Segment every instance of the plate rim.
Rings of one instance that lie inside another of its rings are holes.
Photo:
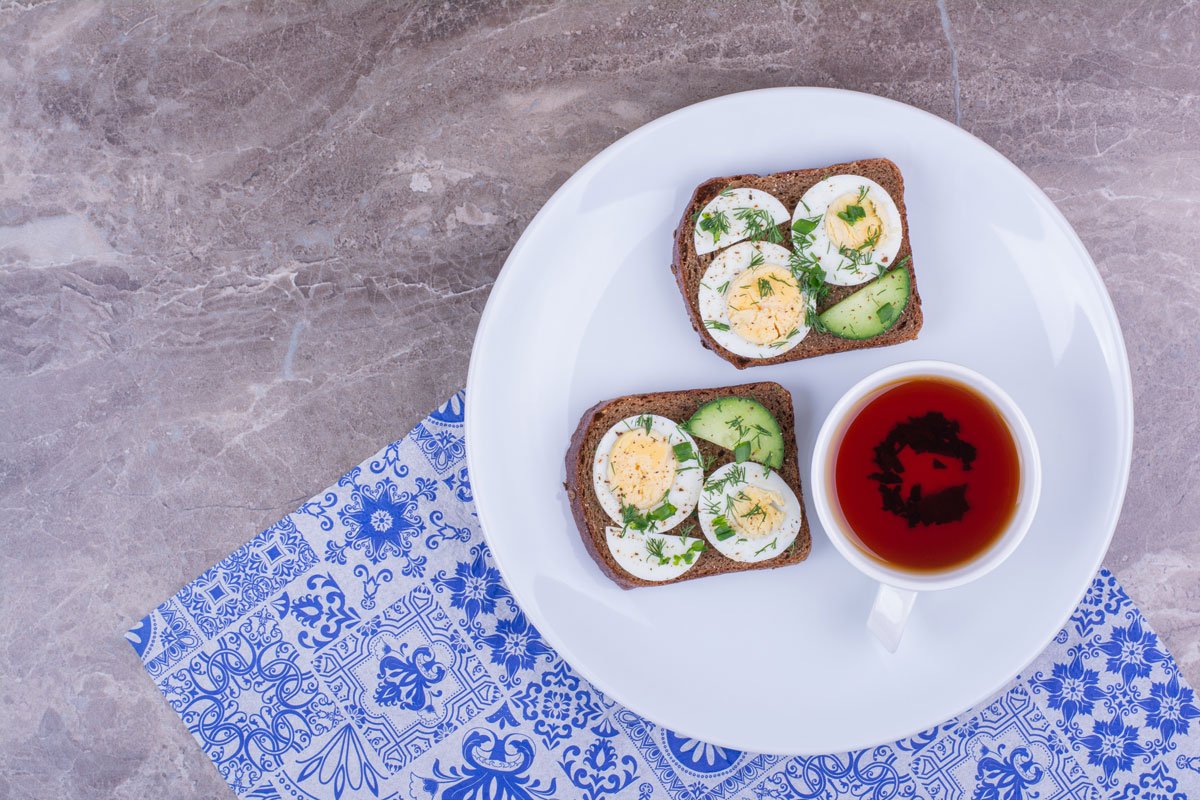
[[[1134,402],[1132,376],[1124,334],[1113,301],[1092,256],[1065,215],[1034,180],[1004,154],[963,127],[917,106],[870,93],[830,87],[782,86],[747,90],[720,95],[683,106],[639,126],[603,148],[576,170],[543,204],[523,230],[498,273],[476,329],[468,366],[464,420],[467,468],[474,482],[476,464],[471,432],[479,425],[471,401],[479,370],[481,346],[499,304],[494,300],[505,292],[515,264],[533,236],[543,224],[550,208],[577,184],[599,170],[601,166],[634,141],[669,123],[673,118],[703,106],[714,105],[749,96],[839,96],[899,108],[930,119],[934,124],[950,128],[978,143],[1011,169],[1066,233],[1069,244],[1086,262],[1088,279],[1098,293],[1104,315],[1113,332],[1118,374],[1123,390],[1117,397],[1120,434],[1124,441],[1119,468],[1119,485],[1108,511],[1104,544],[1074,602],[1056,627],[1061,627],[1087,592],[1110,547],[1124,504],[1131,476],[1134,430]],[[548,630],[534,604],[526,604],[521,591],[508,582],[503,559],[488,533],[488,513],[475,486],[474,501],[481,531],[495,561],[517,603],[544,638],[565,662],[612,700],[674,733],[734,750],[777,756],[816,755],[826,752],[750,749],[732,741],[699,736],[651,718],[615,691],[607,681],[572,656],[556,635]],[[952,718],[998,692],[1037,659],[1053,639],[1053,633],[1032,652],[1021,659],[1019,668],[946,719]],[[897,739],[863,734],[846,750],[854,751],[891,743]],[[905,738],[926,729],[920,726],[898,738]]]

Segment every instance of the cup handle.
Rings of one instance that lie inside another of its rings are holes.
[[[916,598],[916,592],[880,583],[867,623],[868,628],[890,653],[896,652]]]

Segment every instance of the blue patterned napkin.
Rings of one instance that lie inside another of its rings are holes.
[[[464,395],[459,393],[408,433],[345,475],[335,485],[247,543],[146,616],[127,636],[162,693],[239,798],[292,800],[359,798],[437,800],[790,798],[1052,800],[1064,797],[1163,800],[1200,797],[1200,705],[1168,654],[1112,573],[1101,571],[1067,625],[1026,673],[978,708],[908,739],[858,752],[791,758],[740,752],[680,736],[608,700],[555,654],[517,606],[492,561],[475,519],[462,430]]]

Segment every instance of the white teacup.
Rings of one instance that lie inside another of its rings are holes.
[[[813,455],[811,484],[818,517],[833,544],[852,565],[881,584],[866,625],[889,651],[896,652],[918,592],[951,589],[977,579],[1000,565],[1016,549],[1030,528],[1040,498],[1041,466],[1035,437],[1026,419],[1009,395],[987,378],[965,367],[938,361],[912,361],[891,366],[869,375],[847,391],[831,410],[818,433]],[[1020,481],[1015,512],[1006,529],[989,548],[967,562],[942,571],[915,572],[885,563],[865,553],[838,506],[833,483],[835,449],[850,421],[870,396],[882,387],[908,378],[933,377],[948,379],[967,386],[991,402],[1006,422],[1018,450]]]

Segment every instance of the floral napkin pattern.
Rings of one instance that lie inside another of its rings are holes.
[[[614,703],[585,681],[548,645],[518,607],[493,562],[474,515],[462,424],[465,398],[461,391],[414,428],[165,601],[126,634],[149,675],[237,797],[261,800],[517,800],[539,798],[706,800],[732,798],[1051,800],[1070,798],[1165,800],[1200,798],[1200,704],[1171,657],[1112,573],[1102,570],[1070,619],[1038,661],[993,699],[917,736],[862,751],[809,757],[781,757],[737,751],[680,736]]]

